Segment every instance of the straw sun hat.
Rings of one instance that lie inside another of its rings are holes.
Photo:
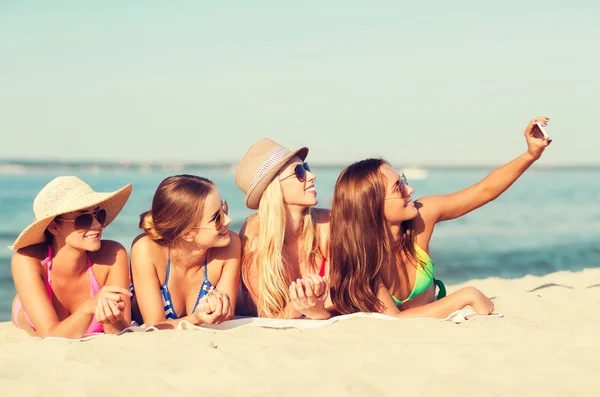
[[[235,183],[246,195],[245,201],[246,207],[257,211],[262,194],[266,188],[280,170],[292,157],[297,156],[303,161],[306,159],[309,149],[305,147],[292,151],[267,138],[263,138],[253,145],[246,153],[238,165],[235,174]]]
[[[33,204],[33,208],[36,220],[22,231],[10,248],[15,250],[45,241],[44,231],[55,218],[60,215],[97,206],[104,208],[107,212],[106,226],[112,222],[127,202],[132,190],[133,185],[129,184],[114,192],[110,193],[95,192],[90,186],[75,176],[62,176],[54,179],[45,186],[36,197]]]

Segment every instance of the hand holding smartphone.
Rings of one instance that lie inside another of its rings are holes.
[[[549,137],[546,132],[543,126],[538,122],[536,122],[536,124],[538,128],[542,134],[544,138],[549,138]]]
[[[542,136],[537,136],[535,135],[539,135],[534,132],[534,137],[537,138],[545,140],[547,140],[549,144],[550,142],[551,144],[552,140],[546,132],[542,124],[538,122],[536,122],[537,129],[540,131],[541,135]]]

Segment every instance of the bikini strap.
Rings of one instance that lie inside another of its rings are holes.
[[[47,264],[47,271],[46,290],[49,297],[52,302],[52,290],[51,286],[52,280],[51,272],[52,268],[52,249],[50,244],[48,244],[48,254],[46,258],[42,261],[41,260],[41,265],[43,266]]]
[[[207,252],[204,263],[204,277],[205,281],[208,281],[207,264],[208,266],[208,250]]]
[[[43,260],[41,262],[42,265],[45,265],[50,262],[51,264],[52,256],[52,250],[51,245],[48,244],[48,252],[47,257]]]
[[[167,286],[168,286],[169,277],[170,273],[170,246],[168,249],[168,261],[167,265],[166,276],[164,285]]]

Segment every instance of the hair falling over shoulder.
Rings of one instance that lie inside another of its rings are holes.
[[[183,174],[169,177],[163,180],[158,187],[153,198],[151,210],[145,212],[140,215],[139,227],[145,231],[146,235],[159,244],[165,246],[171,245],[175,239],[188,230],[201,220],[204,207],[205,199],[214,187],[213,181],[194,175]]]
[[[258,222],[258,231],[252,236],[247,237],[253,240],[249,245],[250,252],[244,252],[243,275],[244,283],[248,284],[247,276],[250,265],[254,262],[258,270],[259,286],[257,308],[258,315],[264,317],[277,317],[283,314],[289,298],[289,286],[291,282],[291,275],[283,256],[283,247],[285,236],[287,215],[280,184],[276,177],[265,190],[260,201],[257,213]],[[311,209],[306,208],[302,221],[302,230],[300,238],[301,245],[305,259],[309,263],[314,263],[318,250],[318,233]]]

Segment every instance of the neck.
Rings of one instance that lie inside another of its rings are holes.
[[[393,241],[398,243],[401,242],[402,238],[401,231],[401,224],[393,224],[395,225],[389,224],[389,228]]]
[[[171,246],[170,250],[171,262],[171,266],[177,266],[175,267],[190,269],[196,267],[200,267],[203,265],[207,255],[208,248],[190,247],[183,244],[178,244]]]
[[[61,273],[77,274],[87,270],[88,264],[88,255],[87,251],[74,248],[65,244],[65,242],[58,242],[55,240],[51,243],[53,256],[52,260],[53,270],[59,269]]]
[[[286,228],[285,233],[284,244],[287,242],[297,240],[300,235],[301,231],[301,226],[303,215],[304,207],[291,206],[286,208]]]

